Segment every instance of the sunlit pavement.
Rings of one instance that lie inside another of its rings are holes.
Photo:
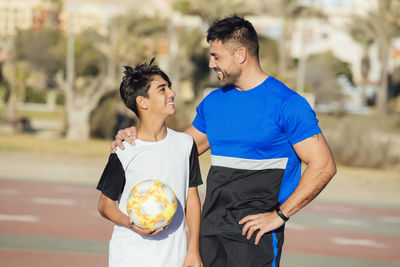
[[[0,252],[1,266],[13,267],[26,266],[39,267],[56,266],[107,266],[107,248],[113,225],[101,217],[97,211],[97,202],[99,194],[94,185],[25,181],[0,180]],[[316,200],[291,219],[286,226],[286,236],[281,266],[287,267],[336,266],[384,266],[400,266],[400,207],[392,206],[374,206],[362,204],[338,202],[329,202]]]

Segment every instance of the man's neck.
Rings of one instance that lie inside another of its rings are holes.
[[[156,142],[161,140],[165,138],[167,134],[167,129],[165,124],[165,120],[159,120],[161,121],[145,119],[147,120],[141,120],[140,128],[139,129],[137,138],[143,141],[152,142]]]
[[[262,71],[261,67],[257,64],[252,64],[254,65],[243,68],[243,71],[235,85],[238,90],[245,91],[252,89],[256,87],[265,81],[268,77],[268,75]]]

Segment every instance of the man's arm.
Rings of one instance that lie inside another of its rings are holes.
[[[119,147],[122,149],[124,149],[123,143],[121,142],[125,141],[133,145],[137,135],[137,130],[135,126],[132,127],[123,129],[118,131],[117,136],[116,134],[115,139],[111,144],[111,152],[116,152],[116,148]],[[199,131],[192,125],[187,129],[186,128],[185,133],[192,136],[196,143],[198,150],[198,154],[200,155],[209,149],[209,145],[207,137],[207,135]]]
[[[192,136],[196,143],[197,149],[198,147],[198,154],[200,155],[202,154],[210,148],[209,141],[208,143],[207,135],[203,133],[198,130],[192,125],[190,127],[185,130],[185,133],[191,136]]]
[[[329,182],[336,172],[336,168],[331,151],[323,135],[320,133],[304,140],[292,146],[299,157],[307,166],[304,171],[296,189],[280,207],[283,214],[287,217],[294,215],[299,210],[306,205],[318,195]],[[259,230],[255,239],[257,245],[263,234],[276,229],[284,224],[284,220],[278,215],[276,211],[246,216],[238,224],[244,224],[242,234],[245,235],[247,231],[247,237],[249,240],[255,231]]]
[[[183,266],[186,267],[190,266],[194,267],[198,267],[203,266],[202,263],[199,251],[199,242],[200,220],[200,212],[201,214],[200,205],[200,201],[197,187],[189,187],[188,194],[186,206],[186,217],[188,226],[189,234],[189,242],[187,254]]]
[[[129,217],[120,211],[117,205],[117,202],[109,198],[103,194],[101,194],[98,204],[98,210],[101,215],[105,218],[115,223],[129,228],[135,231],[140,234],[145,235],[149,234],[153,235],[157,234],[165,228],[160,228],[155,231],[151,229],[149,230],[144,230],[133,224]]]
[[[287,217],[294,215],[299,210],[305,206],[315,198],[325,187],[336,173],[336,166],[332,154],[323,134],[318,134],[293,145],[293,147],[299,157],[307,166],[304,171],[296,189],[280,207],[283,214]]]

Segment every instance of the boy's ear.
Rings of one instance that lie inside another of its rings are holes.
[[[144,110],[147,110],[149,108],[148,103],[146,98],[142,96],[138,96],[136,99],[136,103],[138,108],[140,108]]]

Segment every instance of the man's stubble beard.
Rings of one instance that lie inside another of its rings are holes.
[[[241,74],[241,71],[236,72],[238,73],[233,74],[229,74],[225,72],[222,72],[223,76],[223,77],[220,81],[221,86],[235,86]]]

